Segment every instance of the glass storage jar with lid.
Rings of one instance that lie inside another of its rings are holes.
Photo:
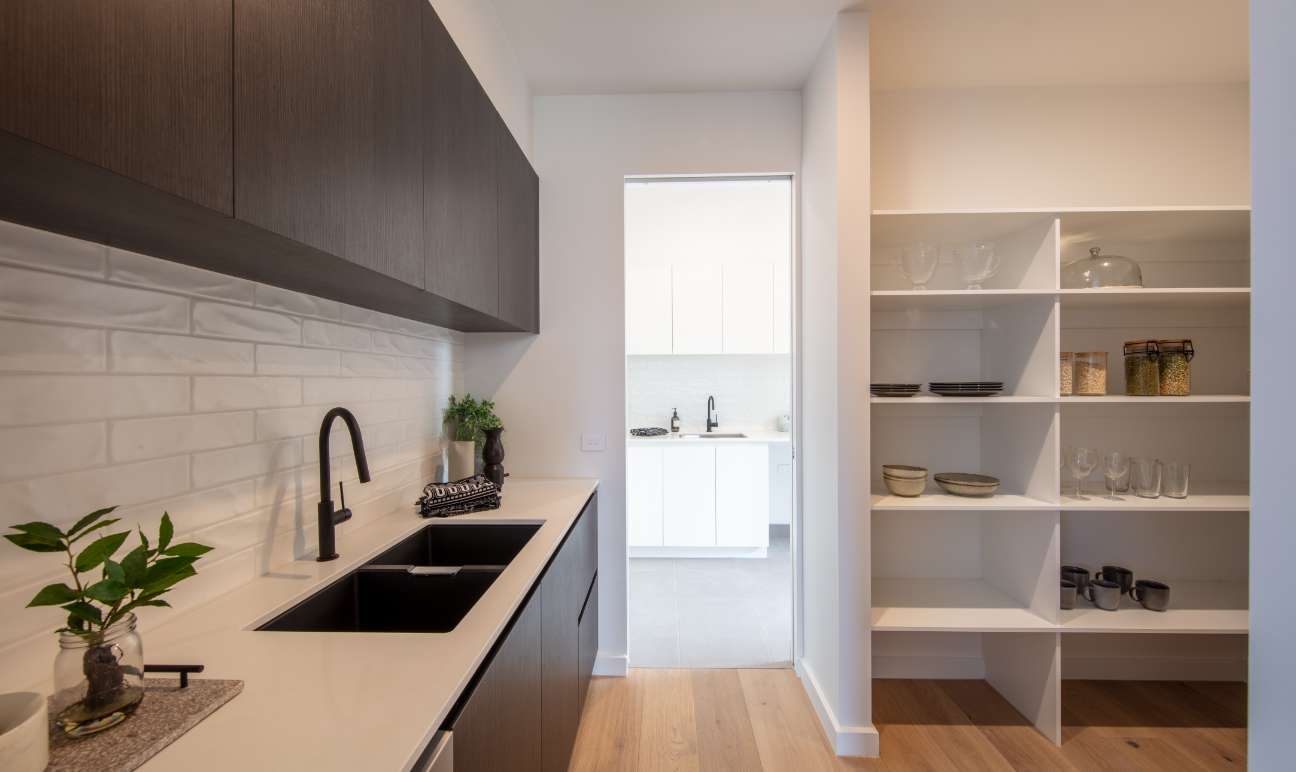
[[[1156,340],[1159,351],[1158,367],[1159,371],[1159,393],[1163,396],[1189,396],[1191,386],[1190,363],[1196,354],[1191,339]]]
[[[1060,352],[1059,386],[1061,396],[1070,396],[1074,393],[1073,389],[1074,377],[1074,358],[1075,356],[1073,352]]]
[[[1101,255],[1101,247],[1095,246],[1089,249],[1089,256],[1063,266],[1061,275],[1063,289],[1077,289],[1111,287],[1143,287],[1143,279],[1141,269],[1138,263],[1127,257],[1116,255]]]
[[[1158,342],[1153,340],[1137,340],[1124,342],[1125,393],[1130,396],[1158,396],[1160,391],[1159,363],[1158,365],[1159,349]]]
[[[1102,396],[1107,394],[1108,357],[1106,352],[1074,352],[1074,365],[1073,388],[1074,394],[1080,396]]]

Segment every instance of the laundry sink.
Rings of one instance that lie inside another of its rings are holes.
[[[454,629],[539,528],[540,524],[462,524],[450,522],[429,525],[257,629],[262,631],[337,632],[445,633]]]

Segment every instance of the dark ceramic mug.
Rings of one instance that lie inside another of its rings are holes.
[[[1063,610],[1069,610],[1074,609],[1077,597],[1077,583],[1064,579],[1060,583],[1060,608]]]
[[[1119,584],[1122,594],[1128,594],[1134,585],[1134,575],[1131,570],[1120,566],[1110,565],[1104,565],[1098,575],[1099,578]]]
[[[1169,608],[1170,590],[1169,585],[1153,580],[1138,580],[1130,594],[1132,598],[1140,603],[1144,608],[1152,611],[1163,612]]]
[[[1108,611],[1117,611],[1122,594],[1120,586],[1117,582],[1099,578],[1090,582],[1084,589],[1083,596],[1098,608]]]
[[[1061,580],[1072,582],[1076,587],[1078,592],[1082,593],[1084,588],[1090,582],[1090,572],[1086,569],[1082,567],[1070,565],[1065,565],[1061,567]]]

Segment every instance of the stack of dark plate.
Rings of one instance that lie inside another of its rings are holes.
[[[932,393],[944,396],[959,397],[978,397],[991,396],[997,394],[1003,390],[1003,382],[967,381],[960,382],[929,382],[929,388]]]
[[[919,393],[921,384],[879,383],[873,383],[870,386],[871,395],[878,397],[911,397]]]

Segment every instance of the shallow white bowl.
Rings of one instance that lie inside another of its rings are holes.
[[[888,464],[883,466],[883,474],[897,479],[920,479],[925,480],[928,476],[928,471],[926,468],[908,465]]]
[[[0,693],[0,768],[9,772],[42,772],[49,763],[48,720],[45,697],[34,692]]]

